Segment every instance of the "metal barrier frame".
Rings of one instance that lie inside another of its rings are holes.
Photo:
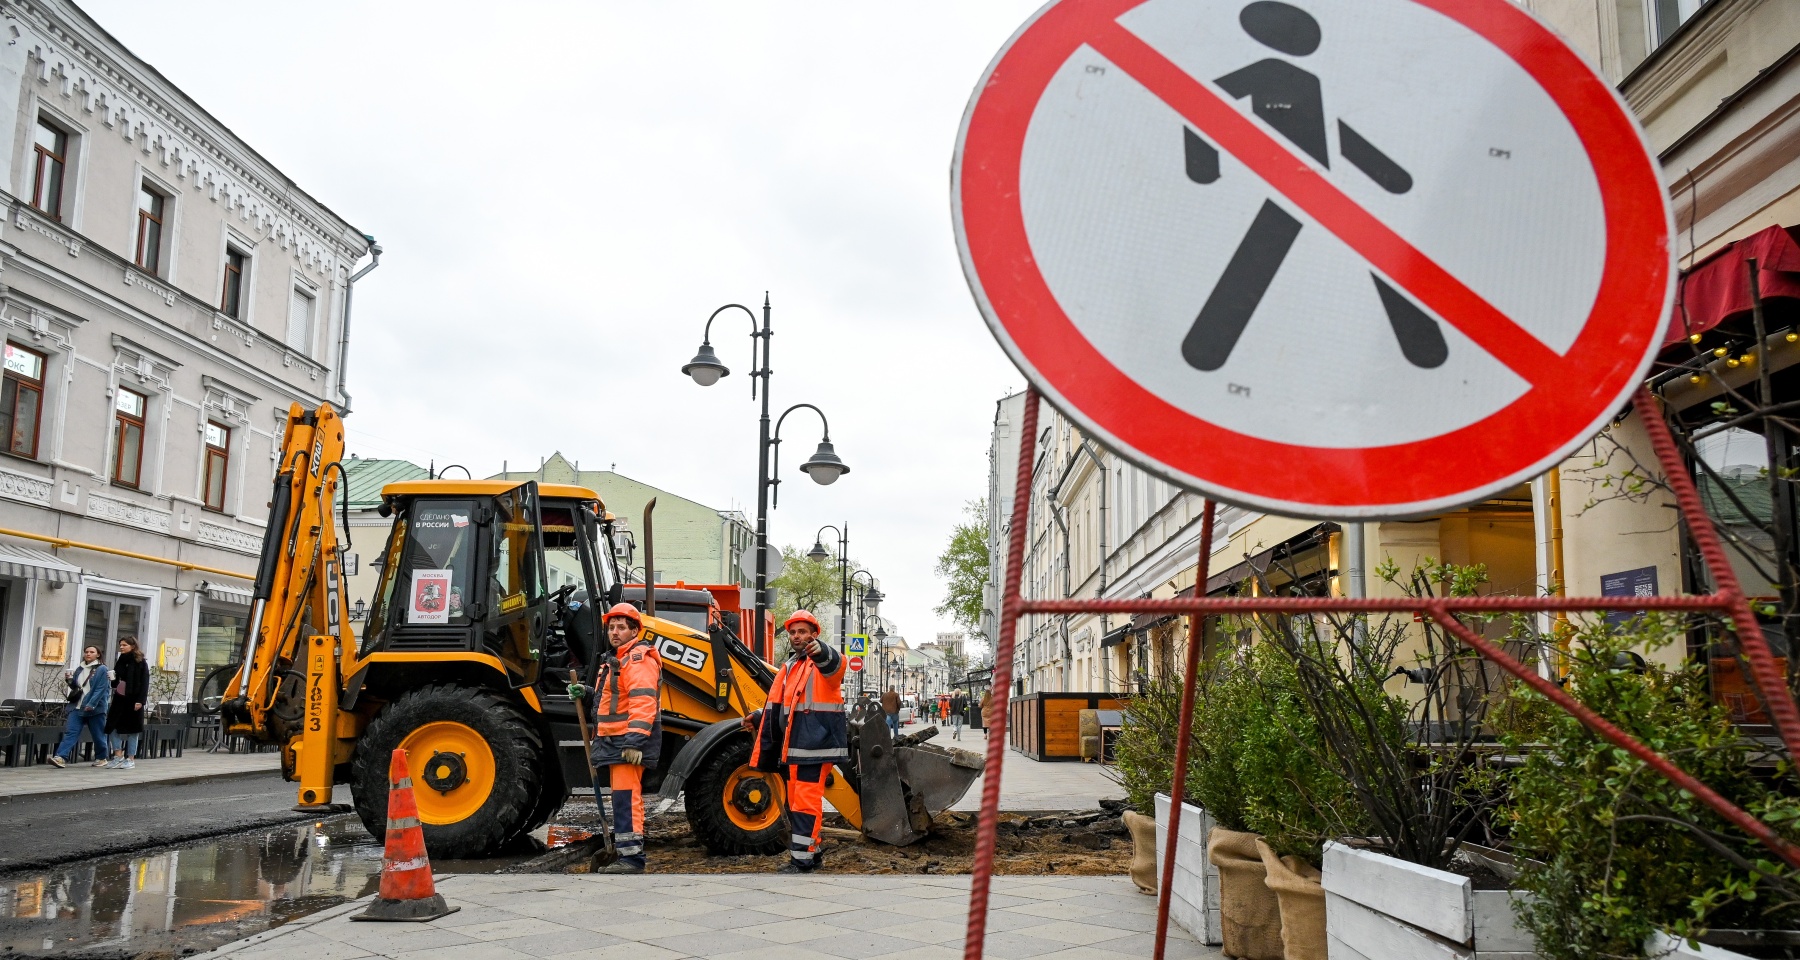
[[[1800,870],[1800,847],[1576,700],[1565,691],[1460,622],[1458,613],[1537,613],[1666,610],[1720,613],[1730,618],[1766,712],[1790,755],[1800,756],[1800,713],[1707,514],[1656,399],[1642,386],[1632,398],[1690,535],[1719,589],[1712,594],[1653,597],[1300,598],[1292,597],[1210,598],[1200,594],[1186,598],[1025,600],[1020,589],[1040,401],[1035,385],[1027,388],[992,682],[991,714],[995,722],[988,736],[965,943],[965,960],[983,958],[998,817],[1017,620],[1023,614],[1121,613],[1186,614],[1190,620],[1170,809],[1180,811],[1186,795],[1187,760],[1204,618],[1211,614],[1412,613],[1427,617],[1609,741],[1639,759],[1754,838],[1790,866]],[[1164,958],[1180,816],[1170,819],[1159,886],[1155,958]],[[1208,577],[1216,504],[1208,497],[1203,508],[1196,582],[1204,584]]]

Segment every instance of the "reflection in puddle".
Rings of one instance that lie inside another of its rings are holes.
[[[135,951],[180,945],[204,950],[340,902],[373,893],[378,883],[382,849],[352,815],[225,838],[142,856],[96,860],[0,880],[0,949],[34,953],[108,947]]]

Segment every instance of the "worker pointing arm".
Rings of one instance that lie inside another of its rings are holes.
[[[809,611],[799,610],[782,625],[789,637],[791,652],[772,683],[766,706],[746,717],[743,725],[757,733],[751,760],[752,768],[765,771],[787,769],[787,802],[790,826],[790,861],[779,872],[806,873],[818,869],[823,793],[834,763],[848,762],[848,734],[841,685],[848,666],[842,654],[818,640],[821,632],[818,620]]]
[[[607,636],[613,650],[600,665],[593,692],[595,735],[592,760],[596,768],[605,767],[611,789],[615,847],[620,858],[601,872],[641,874],[646,868],[642,782],[645,768],[655,766],[660,757],[660,653],[642,627],[640,612],[630,604],[618,603],[605,613]]]

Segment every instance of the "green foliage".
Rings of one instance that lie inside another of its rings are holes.
[[[1521,914],[1547,960],[1641,955],[1643,939],[1655,928],[1690,936],[1709,928],[1790,928],[1800,921],[1800,874],[1775,863],[1764,848],[1628,753],[1606,742],[1523,686],[1515,694],[1542,749],[1532,749],[1514,781],[1509,810],[1516,852],[1542,863],[1525,869],[1518,884],[1539,898]],[[1670,669],[1653,664],[1639,673],[1617,655],[1684,641],[1685,624],[1677,618],[1646,616],[1615,632],[1600,622],[1580,631],[1567,689],[1585,704],[1791,839],[1800,841],[1800,802],[1779,787],[1793,787],[1787,758],[1762,756],[1734,730],[1727,711],[1711,701],[1702,664]],[[1517,730],[1507,735],[1514,750],[1529,746]]]
[[[954,526],[947,546],[936,562],[935,572],[944,579],[945,601],[935,608],[936,612],[951,619],[972,635],[981,630],[985,590],[988,580],[990,558],[987,534],[987,502],[985,498],[967,502],[964,509],[967,520]]]
[[[783,573],[768,582],[777,590],[775,617],[777,627],[797,609],[809,609],[823,622],[829,619],[823,608],[835,605],[841,591],[841,577],[836,557],[829,557],[823,561],[814,561],[798,548],[788,545],[781,548],[783,560]]]
[[[1291,663],[1272,647],[1231,650],[1201,667],[1189,751],[1188,795],[1226,829],[1260,832],[1275,850],[1318,862],[1324,840],[1360,831],[1363,819],[1342,777],[1318,760],[1317,731],[1298,694],[1298,679]],[[1119,776],[1135,808],[1153,810],[1153,794],[1171,790],[1181,694],[1180,681],[1167,677],[1152,682],[1143,694],[1134,697],[1117,745]]]

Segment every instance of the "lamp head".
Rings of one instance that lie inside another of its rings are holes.
[[[816,539],[814,544],[807,554],[807,557],[814,562],[823,562],[830,556],[829,552],[823,547],[822,542]]]
[[[710,386],[729,374],[729,369],[722,363],[709,343],[703,342],[694,358],[681,368],[682,372],[690,377],[700,386]]]
[[[835,482],[840,476],[849,473],[850,469],[836,454],[832,443],[828,440],[821,441],[812,457],[800,465],[799,469],[809,475],[814,482],[820,485],[829,485]]]

